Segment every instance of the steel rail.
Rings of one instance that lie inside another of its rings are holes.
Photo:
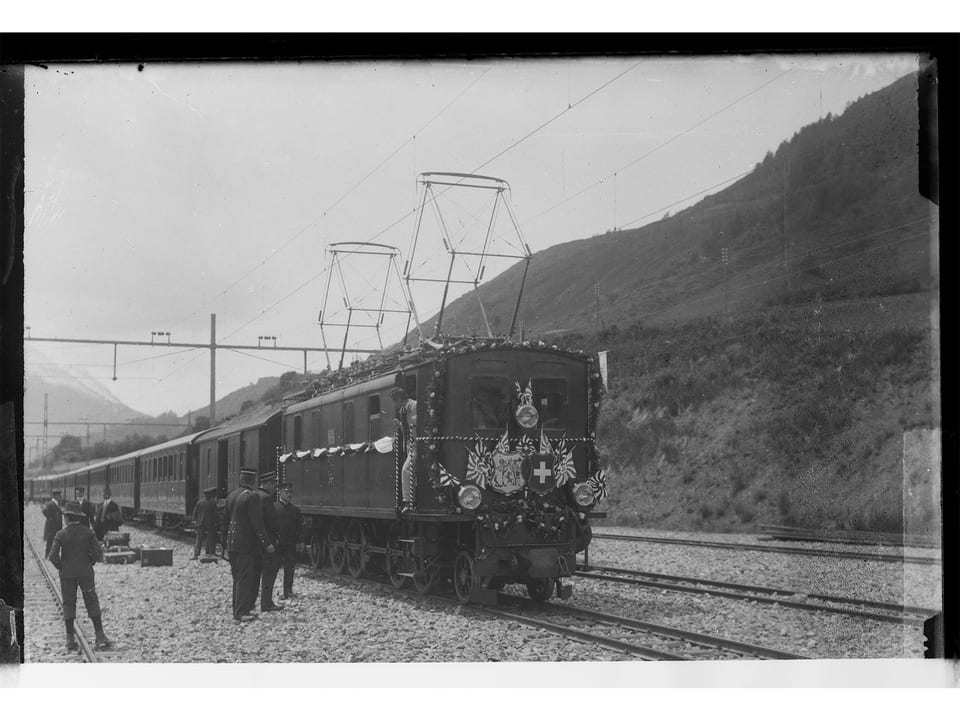
[[[810,659],[806,656],[725,638],[693,632],[633,619],[572,606],[563,606],[550,603],[544,606],[568,614],[581,616],[598,621],[664,635],[681,640],[737,652],[763,659]]]
[[[848,551],[822,550],[806,548],[776,547],[743,543],[731,543],[662,537],[607,534],[608,533],[593,533],[592,538],[621,541],[644,542],[656,544],[673,544],[725,549],[746,550],[787,554],[807,555],[869,560],[884,562],[908,562],[920,564],[939,564],[941,560],[935,557],[897,555]]]
[[[596,634],[586,631],[561,625],[545,620],[485,606],[470,606],[474,610],[503,619],[511,620],[529,626],[547,630],[552,633],[567,637],[571,637],[589,643],[628,653],[646,660],[690,660],[687,657],[645,646]]]
[[[53,577],[51,571],[46,565],[45,559],[41,557],[29,533],[24,533],[24,537],[28,546],[43,575],[61,613],[63,612],[63,601],[58,584]],[[87,640],[79,626],[75,625],[75,635],[81,651],[87,662],[94,663],[100,663],[101,659]]]
[[[936,610],[926,608],[874,601],[750,585],[646,572],[620,568],[604,567],[591,567],[589,571],[578,570],[576,575],[584,578],[642,586],[651,588],[753,601],[804,610],[822,611],[902,624],[919,622],[936,614]],[[853,608],[837,607],[790,599],[798,595],[827,602],[848,604],[887,610],[897,615]],[[598,573],[616,573],[627,577]]]

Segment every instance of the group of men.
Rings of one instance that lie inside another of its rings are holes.
[[[109,488],[104,488],[102,502],[96,505],[85,498],[85,488],[78,486],[75,490],[76,500],[80,507],[81,517],[77,520],[83,525],[92,529],[98,542],[102,542],[107,532],[117,531],[122,524],[122,515],[119,507],[112,498]],[[53,497],[42,506],[42,512],[45,518],[44,536],[46,554],[49,554],[54,536],[63,526],[63,505],[62,492],[56,489],[51,492]]]
[[[259,487],[253,488],[258,479],[256,471],[249,468],[240,468],[240,486],[228,495],[226,501],[226,521],[222,541],[229,558],[233,580],[232,614],[235,621],[244,622],[257,618],[254,612],[259,591],[261,612],[281,611],[283,607],[273,601],[274,584],[281,565],[284,572],[282,599],[294,598],[293,583],[296,552],[304,548],[300,542],[301,512],[291,502],[289,485],[279,486],[279,499],[274,499],[278,492],[277,477],[273,471],[259,476]]]
[[[85,497],[83,488],[77,488],[75,502],[62,503],[60,490],[54,490],[52,499],[43,505],[42,512],[45,518],[44,535],[46,557],[59,571],[68,650],[77,650],[77,644],[74,626],[76,615],[77,589],[81,592],[87,612],[94,626],[96,635],[95,646],[99,649],[110,647],[112,643],[104,633],[98,596],[96,591],[94,565],[103,558],[101,542],[106,532],[118,529],[122,519],[116,503],[110,499],[109,489],[105,489],[103,501],[97,510]]]

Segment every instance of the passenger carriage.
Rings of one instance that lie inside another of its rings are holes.
[[[139,507],[139,487],[138,478],[139,458],[143,451],[139,450],[109,459],[107,471],[107,480],[111,493],[111,497],[117,505],[125,518],[135,515]]]
[[[136,507],[140,514],[153,515],[156,525],[162,527],[169,521],[178,524],[189,517],[198,498],[197,454],[195,441],[202,433],[194,433],[147,448],[138,452],[139,484],[139,503]]]
[[[218,490],[217,497],[222,501],[230,491],[239,487],[239,471],[241,467],[255,468],[259,475],[276,471],[276,452],[280,436],[280,408],[265,410],[238,418],[204,432],[196,441],[200,489],[217,486]]]

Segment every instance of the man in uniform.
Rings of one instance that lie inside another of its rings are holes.
[[[417,454],[416,429],[417,423],[417,404],[415,400],[409,398],[406,390],[402,383],[402,377],[398,376],[396,384],[389,393],[396,409],[395,425],[398,430],[402,445],[398,452],[405,452],[405,459],[402,466],[401,475],[402,512],[409,512],[413,510],[414,504],[413,477],[416,468]]]
[[[52,492],[52,499],[43,505],[42,512],[45,518],[44,531],[43,537],[45,542],[45,555],[48,556],[56,533],[63,527],[63,520],[61,506],[61,490],[55,488]]]
[[[283,568],[283,600],[295,597],[293,590],[294,572],[297,551],[303,551],[303,545],[300,540],[301,528],[302,523],[300,510],[291,501],[291,487],[288,483],[279,487],[279,498],[274,506],[278,522],[278,530],[277,553]]]
[[[101,618],[101,611],[95,586],[94,564],[102,559],[102,549],[93,531],[81,522],[84,514],[79,503],[67,503],[63,513],[67,519],[67,526],[56,533],[47,559],[59,570],[63,602],[63,612],[66,628],[68,650],[75,650],[77,646],[74,627],[76,615],[76,595],[78,586],[81,591],[86,609],[94,626],[96,634],[95,647],[99,649],[109,647],[111,642],[104,633]]]
[[[266,533],[263,523],[263,513],[260,501],[260,494],[254,491],[252,486],[256,477],[256,471],[249,468],[240,468],[240,486],[227,497],[226,511],[229,522],[224,544],[229,554],[233,579],[233,617],[237,622],[252,619],[259,584],[262,553],[273,553],[275,549]]]
[[[260,609],[265,612],[282,610],[282,606],[273,603],[273,590],[280,563],[279,556],[275,549],[279,527],[274,507],[274,502],[276,498],[277,478],[276,472],[270,472],[261,476],[257,492],[261,505],[264,528],[272,549],[264,553],[262,557],[262,574],[260,592]]]
[[[91,528],[93,527],[95,515],[95,509],[93,504],[85,498],[85,488],[78,486],[75,490],[76,502],[80,504],[83,516],[80,520],[81,524]]]
[[[204,489],[204,498],[196,503],[193,513],[193,520],[196,532],[194,559],[199,557],[201,549],[205,546],[206,556],[214,555],[216,551],[217,533],[217,509],[215,499],[214,499],[217,489],[215,486]]]
[[[103,489],[103,499],[97,510],[96,520],[94,527],[98,540],[102,542],[105,536],[109,532],[115,532],[121,527],[122,521],[122,515],[119,507],[115,501],[111,499],[111,492],[108,486]]]

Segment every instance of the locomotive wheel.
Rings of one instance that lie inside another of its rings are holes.
[[[453,579],[453,583],[458,599],[461,604],[469,603],[471,591],[479,587],[479,578],[476,573],[475,561],[472,552],[464,550],[459,552],[456,558],[455,563]]]
[[[435,563],[436,557],[416,558],[416,570],[413,577],[413,584],[417,591],[422,595],[429,594],[435,587],[440,578],[440,570]]]
[[[352,577],[357,578],[361,577],[365,570],[369,553],[367,549],[368,541],[366,530],[360,521],[355,519],[351,521],[347,528],[346,537],[347,546],[346,551],[347,570]]]
[[[406,585],[407,577],[399,574],[404,571],[404,556],[402,546],[400,542],[401,531],[401,527],[399,523],[395,522],[390,525],[387,537],[385,561],[386,572],[393,587],[399,589]]]
[[[335,573],[342,573],[346,565],[347,554],[346,551],[346,540],[341,521],[337,520],[331,526],[328,532],[327,545],[329,550],[330,564]]]
[[[309,550],[310,564],[313,569],[319,569],[324,565],[326,558],[326,549],[323,536],[319,534],[315,534],[311,536]]]
[[[528,595],[535,603],[544,603],[548,601],[553,594],[554,586],[554,580],[547,578],[538,578],[529,580],[526,584]]]

